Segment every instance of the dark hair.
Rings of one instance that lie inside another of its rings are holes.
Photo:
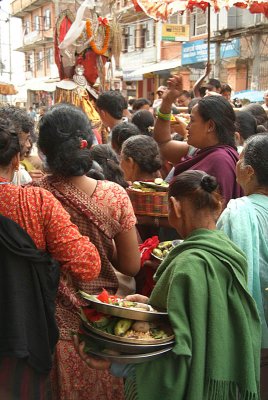
[[[101,110],[107,111],[112,117],[119,120],[122,119],[124,110],[127,109],[127,102],[124,97],[120,93],[116,91],[110,90],[111,91],[106,91],[100,94],[96,102],[96,106]]]
[[[221,84],[219,80],[214,78],[213,78],[209,79],[209,80],[207,85],[213,87],[217,88],[215,89],[219,89],[221,88]]]
[[[207,87],[205,86],[203,86],[199,88],[199,93],[201,98],[202,96],[202,99],[205,95],[207,90]]]
[[[26,133],[30,133],[32,137],[34,133],[34,122],[31,117],[30,117],[26,111],[18,107],[8,105],[6,106],[1,106],[0,109],[0,118],[4,119],[9,118],[13,124],[13,128],[18,135],[23,132]]]
[[[8,118],[2,119],[4,118],[0,118],[0,165],[3,166],[8,166],[10,163],[13,157],[20,152],[20,146],[18,136],[10,119]]]
[[[40,122],[38,145],[40,149],[46,156],[49,170],[53,173],[68,177],[73,176],[83,176],[91,167],[90,150],[88,149],[92,146],[93,135],[90,122],[86,114],[79,108],[73,105],[65,103],[59,103],[54,106],[45,114]],[[87,147],[81,148],[81,140],[87,140]]]
[[[151,105],[149,101],[147,99],[143,98],[140,98],[135,100],[132,107],[133,111],[137,111],[141,109],[144,105],[149,105],[149,106]]]
[[[205,173],[205,172],[197,170],[189,170],[191,171],[186,171],[180,174],[173,179],[170,184],[168,193],[169,197],[174,197],[178,199],[187,197],[193,204],[196,210],[198,210],[207,208],[213,211],[219,210],[219,204],[222,200],[222,199],[219,193],[219,187],[216,178]]]
[[[97,162],[93,160],[92,163],[91,169],[87,172],[87,176],[96,180],[104,180],[106,179],[103,173],[103,169],[102,168]]]
[[[133,99],[129,99],[128,102],[128,103],[131,107],[136,100],[135,98],[131,98]]]
[[[251,114],[244,111],[239,111],[241,112],[236,113],[236,129],[245,141],[248,137],[249,137],[256,134],[257,132],[257,125],[256,120]]]
[[[230,103],[222,96],[209,96],[201,99],[198,103],[198,111],[204,121],[212,120],[214,122],[216,134],[219,141],[219,144],[223,144],[231,146],[235,148],[235,121],[236,119],[234,110]]]
[[[192,109],[200,100],[200,98],[193,98],[188,105],[188,113],[191,114],[192,110]]]
[[[232,89],[230,85],[226,84],[222,84],[221,87],[221,94],[227,92],[231,93],[232,91]]]
[[[268,128],[268,118],[266,112],[263,107],[259,104],[249,104],[243,108],[243,111],[248,112],[256,119],[257,125],[262,125],[266,127],[264,128]]]
[[[182,90],[179,95],[178,97],[182,96],[183,95],[188,98],[191,98],[192,97],[190,92],[186,90]]]
[[[147,172],[149,173],[153,173],[157,171],[161,168],[162,163],[161,162],[159,149],[157,144],[154,139],[148,136],[142,135],[131,137],[125,141],[122,147],[122,155],[126,158],[132,158],[138,165],[141,171]]]
[[[246,142],[244,148],[244,164],[249,165],[254,169],[257,180],[259,185],[268,186],[268,135],[264,134],[258,135],[258,134],[249,138]]]
[[[137,126],[132,123],[128,122],[122,122],[114,127],[111,132],[111,143],[113,148],[118,150],[120,153],[123,144],[125,140],[132,136],[140,135],[140,131]]]
[[[136,112],[135,112],[132,117],[132,123],[136,125],[142,134],[152,136],[152,131],[153,130],[149,129],[154,127],[154,118],[151,112],[147,110],[140,110]]]
[[[116,154],[111,147],[107,144],[100,144],[94,146],[90,151],[91,157],[102,169],[102,174],[104,175],[105,179],[109,181],[114,182],[125,188],[128,187],[128,183],[125,181],[123,172],[119,165],[119,161]]]

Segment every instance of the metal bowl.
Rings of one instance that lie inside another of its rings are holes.
[[[128,308],[100,302],[94,295],[90,295],[84,292],[80,291],[82,297],[90,303],[91,307],[98,311],[109,315],[116,316],[120,318],[132,319],[134,320],[151,322],[160,319],[167,318],[168,314],[166,312],[155,310],[151,311],[141,310],[136,310],[133,308]]]
[[[130,338],[118,336],[105,332],[100,329],[94,327],[87,321],[83,320],[83,325],[88,329],[95,334],[111,340],[117,342],[130,344],[141,345],[152,345],[165,344],[173,340],[174,339],[174,335],[172,332],[170,327],[162,327],[166,332],[166,333],[170,335],[166,338],[164,339],[150,339],[152,340],[138,339]]]
[[[140,344],[118,342],[101,336],[90,331],[87,325],[83,322],[83,330],[85,334],[107,349],[115,350],[121,353],[133,354],[148,353],[160,350],[170,346],[174,345],[175,341],[173,339],[166,341],[168,342],[162,343]]]
[[[172,350],[173,346],[170,346],[163,349],[154,352],[148,353],[125,355],[127,354],[121,355],[113,355],[89,349],[87,352],[88,353],[94,356],[108,360],[112,362],[123,364],[135,364],[142,363],[147,361],[151,361],[159,357]]]

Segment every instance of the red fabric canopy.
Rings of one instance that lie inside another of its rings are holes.
[[[264,13],[268,18],[268,4],[267,0],[161,0],[163,1],[155,0],[132,0],[136,11],[144,11],[147,15],[156,20],[166,21],[169,16],[177,12],[182,12],[186,10],[192,11],[194,7],[198,7],[204,10],[210,5],[217,12],[222,8],[226,7],[227,9],[233,6],[244,8],[248,8],[250,12],[255,13]]]

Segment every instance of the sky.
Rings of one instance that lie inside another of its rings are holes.
[[[2,72],[0,68],[0,81],[10,82],[16,85],[21,85],[25,81],[24,64],[24,54],[20,52],[14,50],[22,45],[22,28],[21,19],[17,18],[10,18],[10,36],[9,33],[10,0],[2,0],[0,3],[0,58],[5,66]],[[10,54],[9,48],[12,50]],[[11,62],[11,69],[10,66],[10,60]]]

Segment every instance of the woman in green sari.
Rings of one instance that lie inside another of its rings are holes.
[[[125,378],[125,399],[138,400],[255,400],[259,399],[259,372],[261,337],[260,323],[255,303],[248,291],[246,283],[247,263],[243,252],[226,237],[224,233],[216,230],[216,223],[222,208],[221,198],[217,190],[218,186],[215,178],[201,171],[186,171],[175,178],[170,185],[169,194],[169,222],[185,241],[173,249],[159,267],[155,275],[156,285],[149,299],[141,295],[128,296],[128,299],[148,302],[157,308],[167,310],[175,336],[175,344],[172,351],[154,361],[125,367],[113,364],[110,369],[113,374],[122,374]],[[89,357],[84,360],[92,367],[108,367],[109,363],[103,360],[99,362]]]

